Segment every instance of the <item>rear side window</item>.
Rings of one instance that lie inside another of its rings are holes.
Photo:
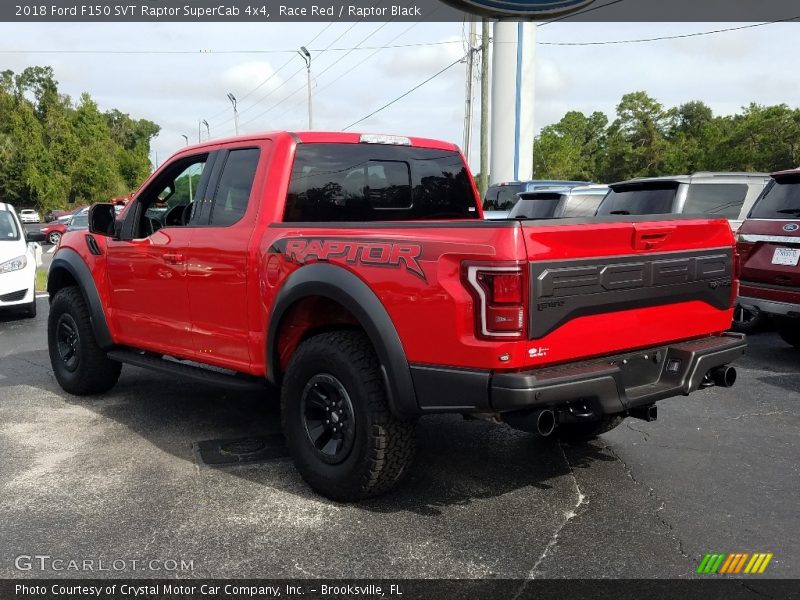
[[[773,180],[766,188],[750,212],[749,217],[763,219],[794,219],[800,217],[800,178]]]
[[[677,183],[660,186],[637,186],[633,185],[611,190],[600,205],[596,215],[633,215],[666,214],[673,212],[673,206],[677,188]]]
[[[575,194],[568,197],[563,217],[590,217],[595,215],[600,204],[604,197],[602,193],[597,194]]]
[[[748,184],[698,184],[689,184],[686,202],[683,209],[683,213],[692,214],[709,214],[723,216],[730,219],[734,219],[738,217],[748,191]]]
[[[555,217],[560,202],[562,198],[562,194],[552,194],[539,193],[525,197],[521,197],[509,214],[510,218],[540,219],[551,218]]]
[[[227,226],[238,222],[245,214],[250,196],[258,164],[260,152],[258,148],[233,150],[229,153],[217,188],[211,220],[211,224],[215,226]]]
[[[0,210],[0,241],[15,241],[20,239],[20,232],[13,214],[9,211],[4,210]]]
[[[445,218],[477,218],[477,204],[469,174],[459,152],[372,144],[302,144],[297,149],[286,205],[284,221],[297,222],[411,220]]]

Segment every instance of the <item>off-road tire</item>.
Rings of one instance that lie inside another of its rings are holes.
[[[783,340],[788,344],[796,348],[800,349],[800,318],[783,317],[775,319],[775,326],[778,333]]]
[[[299,346],[291,360],[282,383],[281,402],[283,431],[296,467],[305,481],[318,493],[336,501],[351,502],[383,494],[395,486],[409,471],[415,451],[415,421],[396,418],[390,410],[378,360],[371,344],[363,333],[350,331],[335,331],[312,336]],[[315,447],[306,426],[307,420],[301,405],[305,405],[303,397],[312,380],[321,376],[333,377],[344,387],[352,407],[352,447],[335,465],[326,462]]]
[[[567,423],[559,425],[556,429],[556,433],[560,440],[569,443],[577,443],[593,439],[602,434],[612,430],[622,423],[624,419],[624,415],[614,415],[603,417],[599,420],[582,423]]]
[[[78,396],[102,393],[111,389],[117,383],[121,370],[122,364],[109,359],[106,354],[98,345],[91,325],[90,314],[80,290],[76,287],[70,286],[58,291],[52,301],[48,318],[48,344],[51,363],[57,381],[66,392]],[[74,346],[74,354],[77,358],[77,363],[71,368],[60,353],[58,340],[59,328],[65,322],[77,335]]]

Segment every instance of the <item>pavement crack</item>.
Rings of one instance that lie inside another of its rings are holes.
[[[648,496],[654,501],[658,503],[658,507],[655,512],[657,520],[670,531],[670,533],[676,542],[679,553],[686,559],[691,560],[690,555],[686,552],[682,541],[673,525],[660,515],[666,506],[666,502],[658,495],[652,487],[643,483],[636,479],[629,465],[607,444],[603,444],[603,449],[605,450],[622,465],[624,471],[627,476],[633,483],[646,489]]]
[[[636,432],[642,435],[644,443],[649,441],[649,434],[646,432],[637,428],[633,427],[633,426],[630,422],[626,422],[626,425],[629,430]]]
[[[738,420],[744,418],[760,417],[779,416],[790,416],[790,414],[786,412],[782,411],[772,411],[774,412],[760,413],[744,413],[732,418],[732,420]]]
[[[530,580],[535,579],[540,565],[549,555],[558,542],[561,533],[571,520],[578,516],[579,510],[583,505],[588,505],[589,501],[588,497],[582,491],[576,477],[573,467],[569,460],[562,444],[558,444],[559,448],[566,464],[569,470],[570,476],[575,487],[576,495],[576,502],[571,510],[565,513],[563,522],[557,527],[549,541],[529,572],[524,582],[512,599],[517,600],[525,590]]]

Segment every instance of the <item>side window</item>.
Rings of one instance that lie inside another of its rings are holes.
[[[134,228],[134,237],[146,237],[164,227],[182,227],[188,225],[192,217],[198,190],[208,158],[207,153],[177,161],[164,172],[147,188],[139,196],[136,221]]]
[[[738,216],[748,190],[747,184],[723,184],[690,184],[683,212],[690,214],[712,214],[734,219]]]
[[[229,153],[216,191],[211,220],[211,226],[229,226],[239,221],[245,214],[253,185],[260,154],[259,148],[233,150]]]
[[[601,194],[586,194],[582,195],[570,195],[567,204],[564,215],[566,217],[589,217],[594,216],[600,203],[604,196]]]

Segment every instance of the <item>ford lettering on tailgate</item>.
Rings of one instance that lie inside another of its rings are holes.
[[[699,300],[723,310],[731,305],[732,249],[722,248],[710,251],[669,253],[653,255],[543,262],[531,264],[531,296],[530,337],[537,340],[574,318],[628,309]]]

